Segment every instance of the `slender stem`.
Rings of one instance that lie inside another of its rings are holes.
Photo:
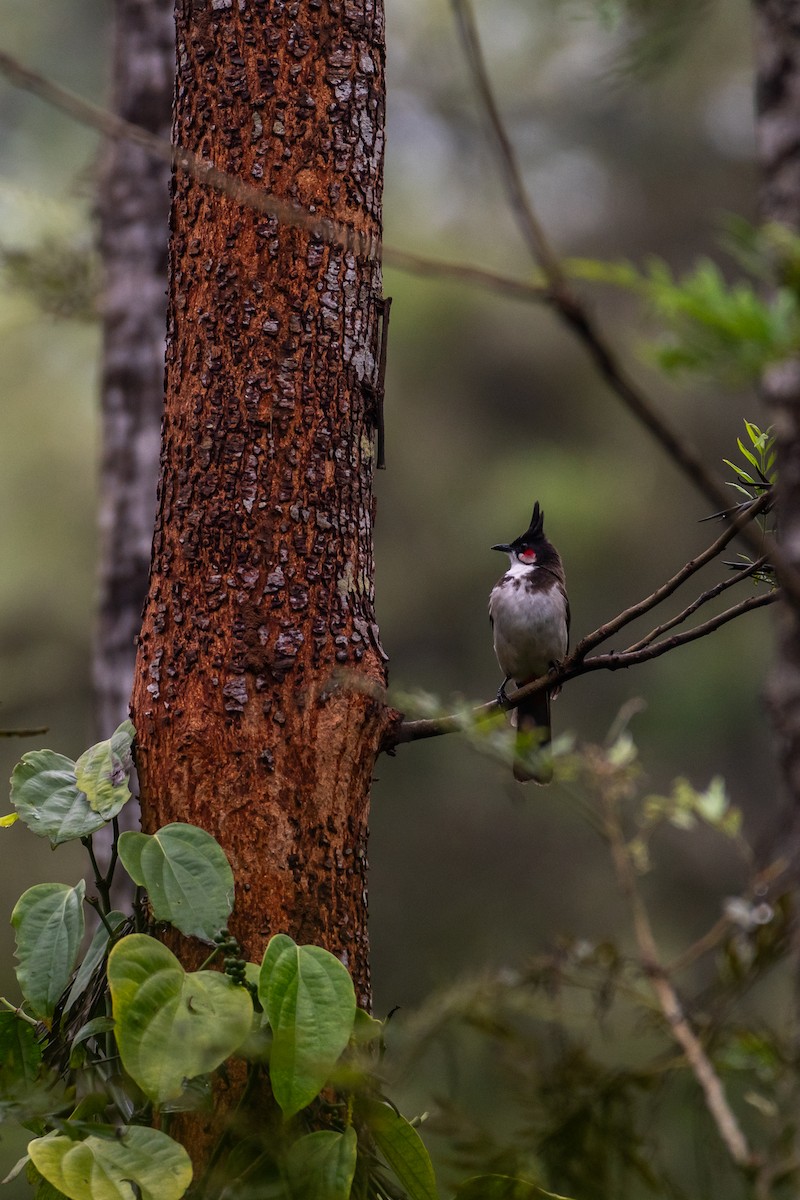
[[[111,910],[110,891],[107,877],[101,871],[94,852],[92,834],[80,840],[88,852],[94,877],[94,881],[99,893],[103,912],[107,913]],[[100,912],[99,906],[96,911]]]
[[[748,1142],[729,1103],[722,1084],[700,1040],[694,1032],[684,1012],[676,991],[661,964],[649,917],[638,887],[635,872],[628,853],[618,811],[617,802],[608,789],[604,789],[605,826],[619,888],[631,907],[635,937],[642,967],[672,1035],[683,1051],[690,1068],[703,1092],[707,1108],[732,1159],[739,1167],[753,1167],[754,1161]]]
[[[475,88],[488,122],[503,182],[512,211],[533,259],[539,264],[552,289],[559,289],[566,284],[560,260],[550,244],[534,209],[532,201],[523,181],[522,174],[495,97],[472,10],[468,0],[452,0],[457,27]]]
[[[677,590],[685,581],[720,554],[727,546],[769,503],[769,496],[763,495],[739,512],[719,537],[702,552],[689,561],[674,575],[647,597],[626,609],[611,620],[585,636],[577,646],[571,658],[578,661],[590,650],[616,633],[625,626],[652,609]]]
[[[110,937],[114,936],[115,932],[114,928],[108,923],[106,912],[103,911],[103,907],[98,899],[93,897],[86,897],[86,903],[95,911]]]
[[[18,1006],[13,1004],[4,997],[0,996],[0,1005],[6,1011],[13,1013],[22,1020],[34,1027],[38,1026],[38,1022],[27,1014]]]
[[[745,579],[751,576],[766,564],[766,556],[762,556],[759,560],[755,561],[726,579],[703,592],[700,596],[683,610],[665,622],[653,629],[639,641],[626,648],[625,653],[632,653],[650,644],[666,632],[684,622],[702,606]]]
[[[113,878],[118,860],[118,844],[120,833],[119,821],[117,816],[112,817],[112,834],[111,853],[105,879],[110,893],[113,881]]]

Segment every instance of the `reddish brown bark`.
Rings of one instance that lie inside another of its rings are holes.
[[[217,837],[231,858],[237,885],[233,930],[255,960],[274,931],[323,945],[341,956],[353,974],[363,1003],[370,998],[366,917],[366,842],[370,778],[385,722],[384,706],[370,694],[386,675],[373,611],[372,486],[381,285],[380,265],[264,217],[178,174],[172,208],[166,402],[159,495],[150,586],[139,646],[133,699],[145,829],[178,819],[201,825]],[[383,16],[380,2],[315,0],[265,4],[256,0],[178,0],[178,76],[175,123],[178,141],[232,174],[372,236],[380,234],[383,142]]]

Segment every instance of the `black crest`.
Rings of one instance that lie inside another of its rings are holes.
[[[512,546],[522,546],[535,544],[537,542],[543,540],[545,536],[543,526],[544,515],[537,500],[534,505],[530,524],[528,529],[511,543]]]
[[[549,549],[550,545],[544,533],[543,525],[544,515],[537,500],[534,506],[530,524],[526,531],[511,542],[496,545],[490,548],[500,551],[509,552],[519,551],[526,547],[535,547],[539,553],[542,548]]]

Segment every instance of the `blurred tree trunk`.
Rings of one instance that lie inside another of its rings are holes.
[[[757,73],[756,83],[757,143],[762,176],[761,205],[762,220],[782,223],[795,233],[800,232],[800,0],[755,0]],[[795,357],[778,364],[765,373],[763,389],[777,437],[778,486],[777,501],[779,532],[784,553],[795,570],[800,569],[800,358]],[[800,609],[789,596],[779,607],[779,650],[770,685],[770,702],[779,739],[783,772],[792,808],[792,853],[797,854],[800,835]]]
[[[95,736],[105,738],[127,717],[135,657],[135,643],[147,588],[158,473],[159,433],[163,399],[169,197],[169,166],[130,142],[117,140],[106,143],[99,177],[96,209],[99,221],[99,247],[103,264],[101,409],[102,415],[102,459],[100,489],[99,611],[93,660]],[[170,135],[175,53],[172,0],[115,0],[112,107],[117,114],[169,140]]]
[[[381,295],[381,265],[269,218],[176,173],[172,203],[166,399],[158,503],[150,583],[137,660],[133,699],[144,828],[151,831],[174,819],[199,824],[220,840],[232,863],[237,889],[232,928],[250,959],[258,959],[270,934],[280,931],[333,950],[352,971],[361,1003],[369,1003],[366,879],[367,805],[374,762],[387,717],[375,690],[384,684],[385,668],[373,612],[372,479]],[[178,65],[175,126],[178,142],[236,177],[373,237],[380,235],[384,106],[382,5],[372,0],[307,0],[289,5],[177,0]]]

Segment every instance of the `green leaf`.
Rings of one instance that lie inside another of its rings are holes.
[[[234,883],[232,871],[223,850],[212,836],[202,829],[188,824],[176,823],[163,827],[153,836],[129,831],[120,835],[118,846],[120,858],[134,882],[146,889],[156,920],[169,922],[182,933],[210,942],[226,924],[233,907]]]
[[[117,1041],[123,1065],[145,1094],[156,1103],[174,1100],[181,1095],[184,1080],[213,1070],[237,1050],[251,1031],[253,1007],[249,992],[218,972],[204,971],[188,974],[172,953],[154,939],[138,933],[124,938],[111,950],[107,966]]]
[[[133,724],[128,720],[118,727],[112,737],[96,744],[84,752],[75,763],[77,785],[86,796],[91,809],[101,815],[105,821],[112,820],[130,798],[129,775],[132,768],[132,746],[135,735]]]
[[[182,1146],[160,1131],[138,1126],[129,1126],[118,1130],[115,1136],[104,1137],[91,1135],[80,1142],[56,1133],[36,1139],[29,1144],[28,1151],[36,1168],[45,1179],[71,1200],[131,1200],[135,1194],[140,1200],[179,1200],[186,1193],[192,1178],[191,1160]]]
[[[353,1030],[356,1008],[355,992],[350,975],[340,961],[323,948],[315,946],[297,946],[283,935],[278,935],[280,954],[272,950],[273,938],[264,957],[259,982],[259,996],[273,1032],[273,1041],[270,1059],[270,1077],[274,1095],[285,1116],[292,1116],[316,1097],[328,1079]]]
[[[296,944],[290,936],[283,934],[276,934],[271,937],[268,944],[262,961],[258,983],[262,1005],[266,1006],[266,994],[270,979],[275,966],[282,955],[286,951],[294,953],[296,949]]]
[[[474,1177],[464,1182],[455,1193],[454,1200],[539,1200],[543,1197],[550,1200],[569,1200],[569,1198],[547,1191],[530,1182],[507,1176],[494,1174]]]
[[[121,912],[113,910],[105,916],[105,923],[101,923],[95,933],[71,986],[65,1005],[65,1012],[69,1012],[77,1001],[81,998],[89,986],[93,975],[102,962],[107,952],[110,937],[106,924],[116,931],[129,919]]]
[[[355,1015],[353,1034],[355,1042],[360,1045],[367,1044],[382,1037],[385,1032],[385,1023],[374,1018],[364,1009],[358,1008]]]
[[[11,802],[21,819],[31,831],[40,836],[49,838],[53,846],[86,837],[103,826],[105,818],[91,809],[84,793],[78,788],[74,761],[47,749],[26,753],[14,769],[11,778]]]
[[[409,1200],[438,1200],[434,1171],[427,1149],[415,1129],[391,1105],[369,1100],[365,1107],[365,1114],[377,1148],[408,1195]]]
[[[38,1017],[47,1021],[52,1015],[55,1005],[68,983],[84,932],[83,900],[86,882],[80,881],[74,888],[58,883],[37,884],[22,894],[12,913],[11,922],[16,932],[18,964],[16,968],[17,978],[26,1001]]]
[[[317,1131],[302,1137],[292,1144],[287,1155],[287,1173],[292,1200],[343,1200],[349,1199],[356,1167],[357,1149],[357,1137],[354,1129],[349,1127],[343,1132],[327,1131]]]
[[[8,1102],[14,1103],[23,1098],[27,1090],[31,1088],[38,1075],[42,1059],[42,1050],[33,1027],[26,1021],[11,1012],[0,1012],[0,1114]]]

